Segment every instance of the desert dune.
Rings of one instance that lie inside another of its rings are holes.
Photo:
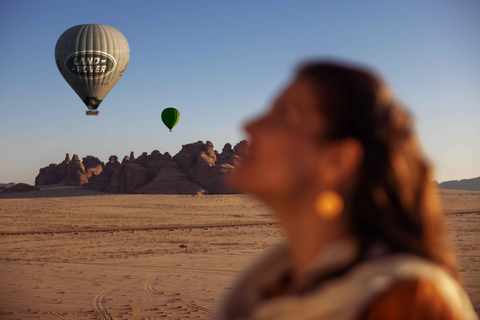
[[[28,193],[0,195],[0,319],[210,319],[216,307],[248,265],[271,248],[282,242],[282,231],[263,205],[245,195],[151,195],[107,194],[81,188],[55,185],[41,187],[41,191]],[[480,192],[466,191],[439,190],[446,213],[450,238],[457,251],[460,271],[467,291],[478,314],[480,308],[480,244],[477,236],[480,231]]]

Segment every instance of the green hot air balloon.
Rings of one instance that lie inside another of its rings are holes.
[[[173,127],[179,122],[180,117],[180,113],[177,109],[173,108],[167,108],[162,111],[161,117],[164,124],[169,128],[171,133]]]
[[[88,108],[87,115],[99,115],[96,110],[105,97],[118,81],[126,69],[129,61],[129,46],[125,37],[116,29],[107,25],[93,24],[84,24],[75,26],[67,30],[61,35],[56,44],[55,51],[55,58],[58,69],[67,82],[83,101]]]

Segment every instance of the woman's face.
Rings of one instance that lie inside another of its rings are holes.
[[[311,188],[313,183],[318,184],[322,182],[318,180],[317,169],[322,160],[322,148],[321,137],[325,135],[325,120],[321,115],[318,109],[320,93],[313,91],[318,89],[307,79],[300,78],[291,83],[279,96],[267,113],[254,121],[247,124],[245,129],[249,136],[249,144],[239,167],[230,178],[231,185],[245,192],[264,198],[299,194]]]

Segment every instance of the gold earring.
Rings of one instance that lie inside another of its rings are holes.
[[[326,220],[332,220],[338,217],[342,213],[344,206],[344,202],[341,196],[335,191],[331,190],[327,190],[320,193],[315,200],[315,212],[321,219]]]

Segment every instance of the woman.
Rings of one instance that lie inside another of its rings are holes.
[[[260,199],[272,209],[285,231],[287,243],[254,266],[237,285],[218,314],[218,319],[366,319],[478,319],[468,298],[459,283],[455,259],[446,241],[441,210],[436,198],[429,166],[420,152],[413,132],[411,119],[393,96],[386,84],[370,71],[330,62],[304,64],[295,78],[280,95],[267,114],[246,126],[250,144],[238,169],[230,178],[231,185]]]

